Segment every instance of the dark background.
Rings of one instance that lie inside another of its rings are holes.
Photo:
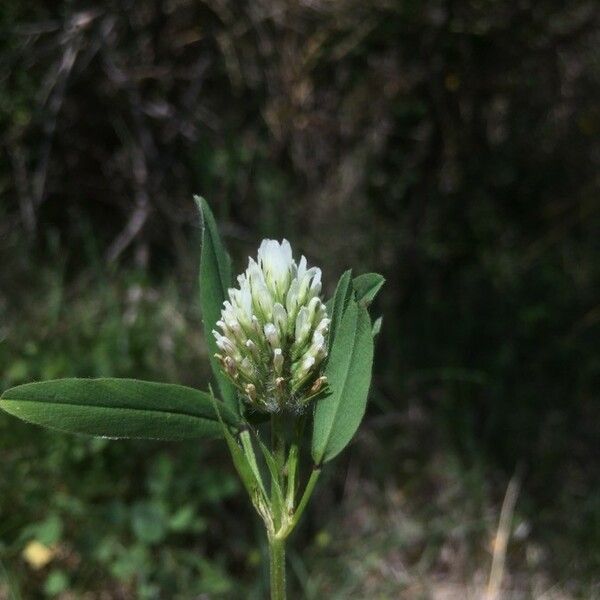
[[[591,598],[600,593],[599,332],[600,16],[592,0],[564,2],[289,0],[232,1],[150,0],[90,3],[6,0],[0,9],[0,387],[60,376],[129,376],[206,386],[208,375],[197,300],[198,221],[191,195],[199,192],[211,203],[239,270],[263,237],[285,237],[323,271],[328,295],[343,270],[381,271],[388,280],[375,309],[384,315],[370,409],[355,442],[328,471],[289,556],[292,598],[461,598],[487,581],[501,503],[511,476],[522,485],[513,518],[504,582],[512,597]],[[66,437],[28,426],[2,414],[0,418],[0,598],[263,598],[266,591],[264,540],[221,444],[156,444]]]

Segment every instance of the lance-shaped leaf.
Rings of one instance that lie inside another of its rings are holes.
[[[218,351],[212,331],[220,317],[223,303],[227,297],[227,291],[231,284],[231,265],[229,257],[220,238],[214,217],[206,201],[202,198],[194,196],[200,212],[202,236],[199,285],[200,289],[200,300],[205,338],[209,352],[209,360],[218,385],[219,390],[226,405],[237,413],[239,410],[235,388],[222,372],[220,364],[214,356]]]
[[[356,301],[368,308],[385,282],[385,278],[381,275],[377,273],[366,273],[353,278],[352,285],[356,293]]]
[[[180,385],[149,382],[132,379],[117,379],[111,378],[89,379],[71,378],[24,384],[5,391],[0,398],[0,407],[10,414],[32,423],[68,432],[115,438],[140,438],[170,440],[178,440],[221,436],[221,428],[209,395],[199,390]],[[223,405],[222,416],[231,426],[238,426],[238,417]]]
[[[330,460],[343,450],[353,437],[364,415],[371,376],[373,356],[373,340],[370,320],[366,309],[351,298],[342,318],[325,371],[328,380],[330,394],[316,402],[314,417],[312,445],[312,456],[317,465]]]
[[[326,304],[327,312],[331,320],[328,339],[328,348],[330,352],[333,345],[334,339],[340,326],[343,314],[347,306],[352,294],[352,274],[351,270],[347,270],[339,279],[334,295]]]

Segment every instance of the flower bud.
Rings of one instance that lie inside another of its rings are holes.
[[[273,355],[273,366],[276,372],[279,376],[282,373],[284,360],[283,355],[281,348],[275,348]]]
[[[278,348],[281,346],[279,335],[276,328],[272,323],[267,323],[264,327],[265,336],[267,340],[273,349]]]

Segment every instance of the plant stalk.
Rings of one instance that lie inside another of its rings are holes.
[[[297,480],[297,474],[302,436],[306,420],[306,416],[302,415],[296,425],[294,434],[294,438],[291,444],[286,465],[287,481],[287,489],[285,501],[288,514],[292,514],[295,504],[295,499]]]
[[[288,531],[291,532],[298,523],[312,495],[321,472],[321,467],[314,465],[302,497],[296,509]]]
[[[285,558],[285,540],[274,537],[269,537],[270,572],[271,600],[286,600]]]

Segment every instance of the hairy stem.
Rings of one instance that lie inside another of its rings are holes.
[[[285,468],[285,442],[283,432],[283,424],[279,415],[272,415],[271,420],[271,450],[273,453],[277,467],[278,481],[279,486],[282,491],[285,489],[284,484],[285,476],[284,472]],[[278,505],[276,501],[276,493],[272,485],[272,506],[274,521],[278,530],[281,525],[283,507]]]
[[[290,515],[294,511],[295,498],[300,448],[306,417],[302,415],[295,427],[294,438],[291,444],[286,466],[287,476],[286,509]]]
[[[271,600],[285,600],[286,596],[285,561],[285,540],[274,537],[269,537],[270,572]]]

